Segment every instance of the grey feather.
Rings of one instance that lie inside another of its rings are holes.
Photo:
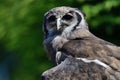
[[[58,7],[51,10],[46,13],[45,16],[46,19],[49,19],[50,16],[54,16],[55,18],[51,21],[44,21],[46,22],[44,27],[45,27],[46,31],[45,29],[44,32],[48,31],[48,34],[44,36],[47,36],[44,41],[44,45],[46,46],[48,54],[50,54],[50,56],[54,63],[55,62],[60,63],[60,61],[63,61],[67,56],[71,56],[75,58],[84,58],[88,59],[93,60],[93,61],[97,59],[100,63],[108,65],[111,69],[112,67],[113,72],[115,72],[114,77],[117,79],[115,80],[120,80],[118,74],[120,74],[120,47],[117,46],[111,43],[101,39],[92,34],[89,30],[87,22],[86,22],[84,14],[83,15],[82,11],[78,10],[75,8],[68,7],[62,6],[64,7]],[[60,18],[60,21],[61,25],[59,26],[60,28],[61,29],[57,30],[57,20],[55,19]],[[60,51],[61,52],[59,56],[58,54],[56,58],[56,53]],[[55,59],[52,59],[53,58]]]

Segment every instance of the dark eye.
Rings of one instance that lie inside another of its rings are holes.
[[[71,15],[65,14],[67,15],[64,15],[62,19],[66,20],[70,20],[74,17]]]
[[[49,22],[53,22],[56,21],[56,17],[53,15],[49,17],[48,20]]]

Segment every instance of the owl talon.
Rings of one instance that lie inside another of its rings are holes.
[[[61,63],[63,61],[68,57],[69,57],[69,56],[59,51],[56,53],[56,63],[57,65]]]
[[[61,54],[60,50],[59,52],[56,53],[56,62],[58,66],[60,60]]]

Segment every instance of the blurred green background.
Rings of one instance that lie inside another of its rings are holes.
[[[84,12],[86,13],[86,18],[89,25],[89,27],[92,33],[101,38],[111,42],[117,45],[120,45],[120,0],[0,0],[0,80],[40,80],[41,73],[46,70],[52,67],[53,66],[50,60],[48,60],[46,53],[44,50],[42,42],[43,42],[43,37],[42,26],[44,13],[48,11],[50,9],[59,6],[69,6],[78,8]]]

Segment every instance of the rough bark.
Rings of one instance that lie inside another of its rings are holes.
[[[110,74],[107,69],[106,69],[103,67],[92,62],[93,63],[86,63],[80,60],[72,58],[66,58],[62,63],[54,67],[53,68],[46,71],[42,74],[42,80],[116,80],[117,79],[112,79],[114,77],[111,77],[111,79],[110,78]]]

